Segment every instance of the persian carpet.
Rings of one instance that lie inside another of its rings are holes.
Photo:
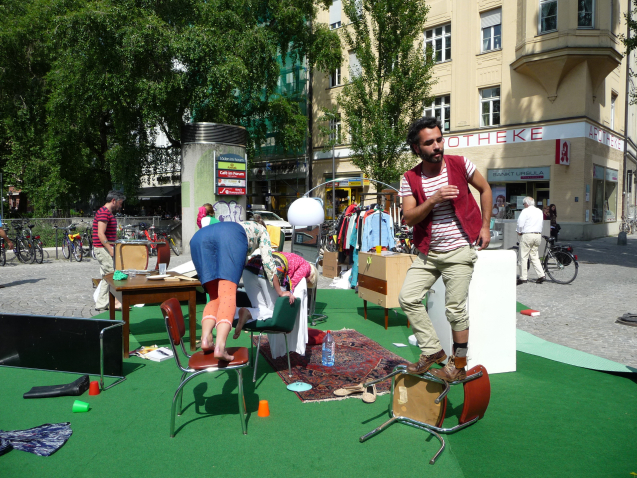
[[[307,346],[305,356],[301,356],[294,352],[290,353],[290,361],[292,369],[292,377],[289,377],[287,359],[285,355],[276,359],[272,359],[267,335],[262,337],[260,351],[286,385],[299,381],[311,384],[313,388],[305,392],[295,392],[303,402],[312,402],[350,398],[361,398],[363,394],[356,394],[345,397],[337,397],[332,394],[334,390],[347,386],[354,385],[382,377],[392,372],[395,366],[407,363],[406,360],[384,348],[374,341],[354,330],[346,329],[338,331],[331,331],[336,343],[336,352],[335,363],[333,367],[322,366],[322,345]],[[391,380],[387,380],[376,385],[378,395],[390,392]],[[256,348],[258,336],[254,336],[253,340]]]

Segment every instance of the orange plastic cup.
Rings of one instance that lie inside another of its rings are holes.
[[[89,395],[99,395],[100,393],[100,389],[99,382],[97,381],[91,381],[90,384],[89,391]]]
[[[259,402],[258,415],[260,417],[268,417],[270,414],[268,401],[266,400],[260,400]]]

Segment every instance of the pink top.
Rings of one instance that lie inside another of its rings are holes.
[[[291,291],[294,291],[296,287],[302,278],[309,278],[311,271],[310,264],[304,259],[302,257],[292,253],[282,253],[286,258],[288,262],[288,274],[290,278],[291,284]]]

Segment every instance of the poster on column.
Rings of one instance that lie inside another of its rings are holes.
[[[228,153],[219,155],[216,159],[216,165],[215,169],[216,173],[216,189],[215,194],[224,196],[226,195],[235,196],[246,195],[246,174],[247,166],[245,157],[236,154]]]
[[[566,140],[558,139],[556,141],[555,164],[562,165],[570,165],[571,145],[570,141]]]

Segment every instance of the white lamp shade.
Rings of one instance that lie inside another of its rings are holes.
[[[319,201],[313,198],[303,197],[294,201],[290,206],[288,210],[288,222],[295,227],[304,227],[320,225],[324,222],[325,218],[324,210]]]

